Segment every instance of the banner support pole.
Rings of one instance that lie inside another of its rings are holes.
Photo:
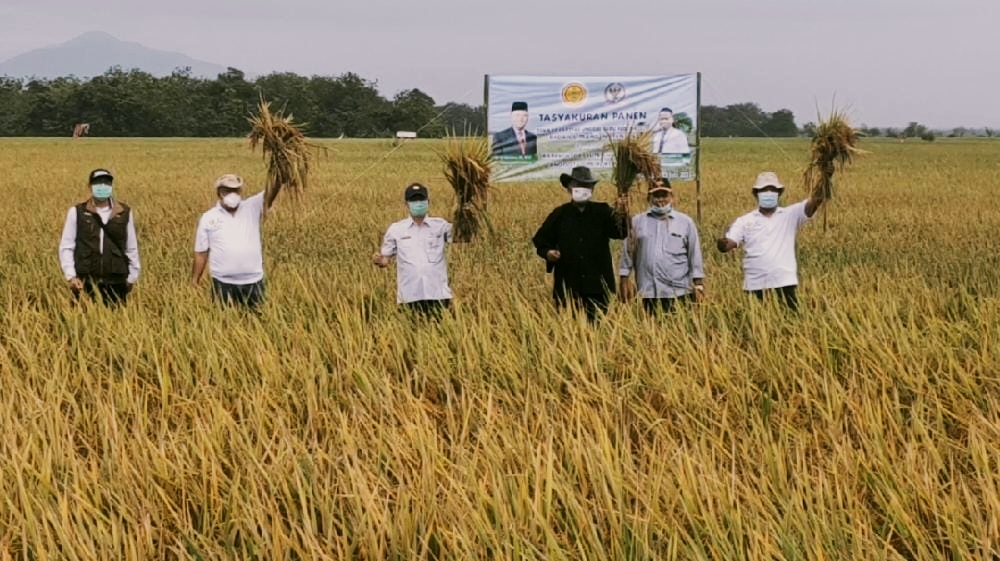
[[[701,172],[700,163],[702,150],[701,143],[701,119],[702,115],[701,98],[701,72],[697,72],[697,94],[696,141],[697,151],[695,159],[696,187],[696,214],[699,225],[702,220]]]

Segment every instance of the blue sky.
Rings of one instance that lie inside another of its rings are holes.
[[[63,42],[86,31],[102,30],[122,39],[259,74],[277,70],[311,74],[335,75],[350,71],[377,82],[387,97],[402,89],[418,87],[438,101],[482,102],[483,74],[666,74],[702,71],[704,104],[720,105],[755,100],[766,111],[791,108],[800,124],[836,104],[849,110],[857,124],[903,126],[912,119],[936,128],[1000,126],[1000,38],[1000,2],[993,0],[839,0],[820,3],[807,0],[621,0],[599,3],[547,0],[518,4],[469,0],[268,0],[174,0],[154,3],[131,0],[0,0],[0,61],[35,48]]]

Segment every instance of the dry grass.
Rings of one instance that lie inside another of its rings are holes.
[[[857,148],[860,133],[849,124],[846,114],[834,110],[827,119],[820,119],[810,146],[810,162],[804,173],[804,180],[810,193],[820,194],[825,201],[833,196],[833,176],[838,166],[841,170],[857,156],[865,152]]]
[[[478,236],[482,223],[486,222],[487,203],[493,164],[488,140],[484,137],[467,135],[458,137],[454,134],[445,139],[445,148],[439,155],[444,165],[444,177],[451,186],[455,194],[455,205],[453,211],[453,235],[456,242],[471,242]]]
[[[621,139],[611,139],[608,146],[613,158],[614,164],[612,172],[612,180],[616,188],[617,195],[627,197],[637,178],[642,177],[648,182],[660,181],[661,173],[660,163],[657,155],[651,152],[650,146],[652,131],[639,132],[630,128]],[[628,212],[628,207],[621,207],[624,212]]]
[[[248,137],[252,151],[259,147],[267,163],[265,198],[266,208],[270,208],[278,193],[283,189],[294,199],[307,189],[309,172],[313,162],[313,152],[318,146],[307,141],[301,127],[293,122],[292,114],[284,115],[281,111],[271,112],[270,103],[261,98],[257,114],[247,118],[252,127]]]
[[[315,169],[310,195],[338,206],[286,222],[279,203],[264,232],[268,297],[260,317],[214,307],[208,296],[187,286],[193,225],[214,197],[203,188],[223,169],[263,175],[265,166],[237,140],[67,140],[0,140],[0,163],[10,184],[52,186],[8,201],[7,234],[0,245],[0,559],[941,559],[991,559],[1000,552],[1000,377],[1000,257],[982,249],[1000,227],[1000,208],[988,186],[1000,181],[995,142],[868,143],[875,156],[844,170],[840,204],[859,210],[832,217],[828,235],[808,226],[799,238],[802,314],[744,300],[738,260],[709,250],[713,234],[754,205],[741,180],[763,168],[788,176],[797,168],[767,141],[704,141],[704,238],[709,299],[698,311],[654,321],[633,305],[616,304],[598,327],[551,309],[549,280],[528,241],[546,213],[566,196],[550,183],[494,185],[490,211],[497,235],[448,255],[456,313],[428,326],[396,311],[394,275],[363,263],[386,224],[403,216],[397,187],[414,179],[434,186],[443,183],[435,141],[411,142],[362,175],[389,142],[330,142],[337,164]],[[115,171],[117,193],[136,210],[144,272],[127,308],[71,307],[54,256],[66,208],[87,194],[81,178],[99,164]],[[803,140],[780,141],[785,153],[808,149]],[[944,182],[951,196],[926,205]]]

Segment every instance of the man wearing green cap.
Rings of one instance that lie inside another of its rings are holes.
[[[139,277],[140,263],[133,214],[131,208],[113,196],[113,176],[107,169],[99,168],[91,172],[88,179],[89,199],[70,208],[67,214],[59,247],[60,264],[71,292],[78,297],[82,294],[92,296],[99,294],[103,302],[111,304],[125,303],[129,293]]]

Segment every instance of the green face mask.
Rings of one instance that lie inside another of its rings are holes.
[[[91,185],[92,193],[93,198],[99,200],[105,200],[111,197],[112,193],[112,184],[100,183]]]
[[[411,216],[419,218],[427,215],[429,203],[428,201],[411,201],[407,203],[408,205]]]

